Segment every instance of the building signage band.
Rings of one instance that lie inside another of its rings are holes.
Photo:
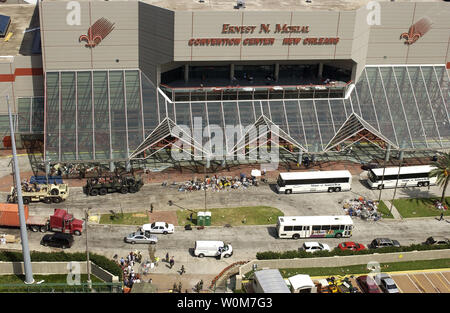
[[[273,29],[273,34],[305,34],[309,32],[309,25],[299,25],[275,24],[275,28],[271,28],[271,24],[249,25],[241,25],[236,26],[228,24],[222,24],[222,34],[253,34],[257,33],[262,34],[271,34]],[[271,37],[252,37],[242,38],[193,38],[189,39],[188,44],[190,46],[237,46],[241,45],[248,46],[272,46],[275,42],[275,38]],[[300,37],[286,37],[282,39],[282,45],[298,45],[301,43],[304,45],[336,45],[339,41],[339,37],[308,37],[304,38]]]

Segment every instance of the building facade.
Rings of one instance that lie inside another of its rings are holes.
[[[294,154],[331,153],[365,140],[383,149],[412,150],[448,149],[450,145],[449,91],[450,45],[450,4],[444,1],[394,2],[352,1],[344,5],[332,0],[310,4],[287,0],[281,4],[274,1],[255,1],[237,9],[235,1],[207,1],[200,3],[178,0],[170,1],[141,1],[41,1],[36,5],[9,5],[12,17],[28,16],[25,29],[40,28],[33,36],[25,32],[18,49],[5,48],[0,61],[0,88],[4,94],[9,94],[18,122],[17,131],[22,134],[42,135],[44,158],[50,162],[124,162],[147,159],[176,143],[201,158],[211,158],[214,150],[209,142],[215,125],[223,132],[223,154],[233,159],[239,149],[248,152],[255,146],[275,143],[271,134],[276,131],[281,147]],[[270,134],[250,131],[251,126],[268,126]],[[23,49],[27,40],[31,49],[40,40],[40,51]],[[227,125],[242,125],[227,137]],[[0,109],[1,119],[7,110],[2,98]],[[201,136],[195,136],[196,121],[200,122]],[[19,6],[29,11],[13,11]]]

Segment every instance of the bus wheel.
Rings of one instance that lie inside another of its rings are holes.
[[[417,187],[422,187],[423,185],[423,183],[422,182],[418,182],[417,185]]]
[[[335,238],[341,238],[342,237],[342,233],[336,233]]]
[[[23,197],[23,204],[29,204],[31,200],[29,197]]]
[[[330,193],[334,192],[334,188],[330,187],[328,189],[329,194]]]
[[[336,187],[335,190],[336,192],[340,192],[341,191],[341,187]]]
[[[292,190],[287,190],[286,189],[285,194],[292,194]]]
[[[378,185],[377,189],[379,190],[384,189],[384,185]]]
[[[425,182],[424,181],[423,186],[428,186],[431,184],[429,182]]]
[[[44,197],[43,202],[47,204],[48,204],[52,203],[52,199],[49,197]]]
[[[31,231],[34,232],[38,232],[39,230],[38,226],[34,225],[31,226]]]
[[[294,234],[292,237],[293,239],[298,240],[300,237],[300,235],[298,234]]]

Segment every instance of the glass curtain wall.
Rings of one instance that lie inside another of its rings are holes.
[[[46,72],[47,97],[46,110],[47,115],[45,135],[47,156],[51,162],[83,160],[90,161],[126,160],[130,154],[159,123],[160,119],[158,112],[157,95],[155,86],[138,70],[121,70],[105,71],[76,71]],[[25,125],[28,120],[24,119],[20,125]],[[28,102],[22,101],[22,106],[26,106]]]

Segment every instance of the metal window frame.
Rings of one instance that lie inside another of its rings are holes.
[[[408,67],[406,67],[406,72],[408,77],[408,81],[409,81],[413,96],[419,118],[419,119],[422,129],[425,141],[425,144],[427,148],[429,148],[428,141],[426,134],[426,133],[422,119],[422,118],[419,107],[417,101],[414,88],[412,82],[409,71]]]
[[[395,138],[396,144],[398,146],[399,146],[397,134],[394,124],[394,120],[393,120],[391,111],[388,96],[387,98],[387,93],[385,88],[383,76],[379,67],[377,68],[380,77],[383,90],[388,108],[389,114],[391,121],[392,126]]]
[[[403,115],[404,116],[408,132],[410,139],[411,146],[415,148],[414,146],[414,142],[412,137],[408,120],[403,102],[403,99],[400,90],[397,78],[394,67],[391,67],[397,89],[402,109]],[[403,148],[405,147],[400,147]]]
[[[428,92],[428,88],[423,74],[422,68],[423,67],[419,66],[420,71],[423,83],[424,83],[425,90],[427,95],[427,97],[430,107],[432,114],[433,119],[435,123],[436,130],[439,140],[442,149],[444,146],[442,142],[441,137],[438,126],[436,121],[434,112],[430,97]]]

